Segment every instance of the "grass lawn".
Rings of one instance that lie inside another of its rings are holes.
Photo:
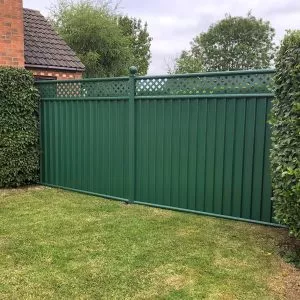
[[[38,187],[24,190],[0,190],[0,299],[242,299],[300,299],[299,287],[300,275],[293,267],[285,263],[277,254],[277,243],[286,232],[280,229],[214,218],[135,205],[126,205],[121,202],[107,200],[82,194],[47,188]]]

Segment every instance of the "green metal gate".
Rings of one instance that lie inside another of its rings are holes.
[[[273,74],[272,70],[260,70],[157,76],[136,76],[133,68],[129,77],[115,78],[56,81],[46,81],[37,83],[41,96],[41,184],[65,188],[131,202],[225,217],[242,219],[262,223],[272,223],[271,187],[270,183],[269,160],[270,133],[267,121],[273,95],[269,90]]]

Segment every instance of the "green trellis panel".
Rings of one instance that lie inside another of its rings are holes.
[[[181,210],[260,222],[273,223],[272,213],[269,162],[270,133],[267,121],[273,95],[270,91],[273,74],[272,70],[207,73],[180,75],[131,77],[61,81],[46,81],[37,83],[41,96],[41,180],[43,184],[60,187],[132,202]]]

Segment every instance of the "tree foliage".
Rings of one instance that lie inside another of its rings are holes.
[[[202,60],[197,57],[192,51],[182,51],[182,52],[179,57],[175,59],[175,67],[173,70],[169,70],[169,73],[181,74],[184,73],[191,73],[200,72],[204,70],[203,63],[202,65]]]
[[[274,29],[270,25],[270,23],[256,18],[249,13],[246,17],[233,17],[229,15],[217,23],[210,26],[207,32],[201,34],[195,37],[191,43],[191,49],[188,51],[183,51],[181,55],[176,62],[175,72],[186,73],[184,72],[215,71],[252,69],[257,69],[270,67],[276,48],[273,40],[275,33]]]
[[[124,74],[127,67],[127,62],[131,60],[131,54],[128,45],[129,43],[128,38],[123,35],[121,29],[119,28],[110,8],[107,6],[95,4],[90,1],[82,1],[78,3],[63,0],[59,2],[56,8],[52,12],[51,17],[57,31],[64,39],[67,43],[78,55],[86,67],[85,75],[88,77],[101,76],[116,76]]]
[[[271,123],[272,125],[272,140],[271,159],[272,179],[275,213],[276,218],[280,223],[288,225],[291,233],[296,237],[300,239],[300,31],[289,31],[284,38],[281,44],[280,50],[276,59],[275,92],[275,101],[273,102]]]
[[[121,28],[124,35],[129,38],[131,50],[133,55],[133,59],[131,64],[137,67],[140,75],[144,75],[147,74],[148,69],[151,57],[150,48],[152,39],[148,32],[148,27],[147,23],[143,23],[141,19],[131,18],[127,16],[121,16],[118,21],[118,23]]]
[[[57,31],[77,54],[86,67],[85,77],[110,76],[118,76],[128,74],[128,68],[135,62],[142,68],[142,72],[146,73],[148,68],[150,57],[150,44],[151,40],[147,31],[147,25],[142,23],[142,21],[119,16],[115,7],[112,7],[109,2],[96,2],[92,0],[83,0],[79,2],[75,2],[71,0],[59,0],[57,5],[52,8],[50,18],[54,26]]]
[[[34,85],[33,75],[28,71],[18,68],[7,68],[1,67],[0,70],[0,188],[5,187],[14,187],[37,182],[38,178],[39,161],[38,138],[39,129],[38,128],[38,92]]]

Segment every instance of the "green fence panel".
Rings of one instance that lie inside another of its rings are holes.
[[[127,199],[129,190],[128,185],[128,135],[129,131],[128,116],[128,98],[126,94],[128,87],[128,79],[115,81],[96,80],[92,81],[78,81],[37,83],[41,92],[42,153],[41,158],[41,182],[47,184],[105,195],[112,195],[118,198]],[[57,98],[43,97],[44,94],[48,95],[47,89],[53,90],[54,85],[57,90]],[[120,96],[122,88],[126,95]],[[106,83],[107,89],[100,89]],[[114,84],[120,88],[113,89]]]
[[[135,76],[135,69],[131,69],[131,76],[118,78],[37,82],[41,97],[41,183],[132,202],[235,219],[242,219],[260,223],[274,223],[272,216],[271,190],[269,164],[270,130],[267,122],[273,96],[271,90],[273,70],[259,70],[159,76]]]
[[[267,222],[271,222],[270,184],[268,167],[269,129],[266,121],[268,117],[270,97],[245,97],[225,98],[183,98],[174,100],[170,99],[147,99],[137,100],[136,107],[136,201],[230,216]]]

